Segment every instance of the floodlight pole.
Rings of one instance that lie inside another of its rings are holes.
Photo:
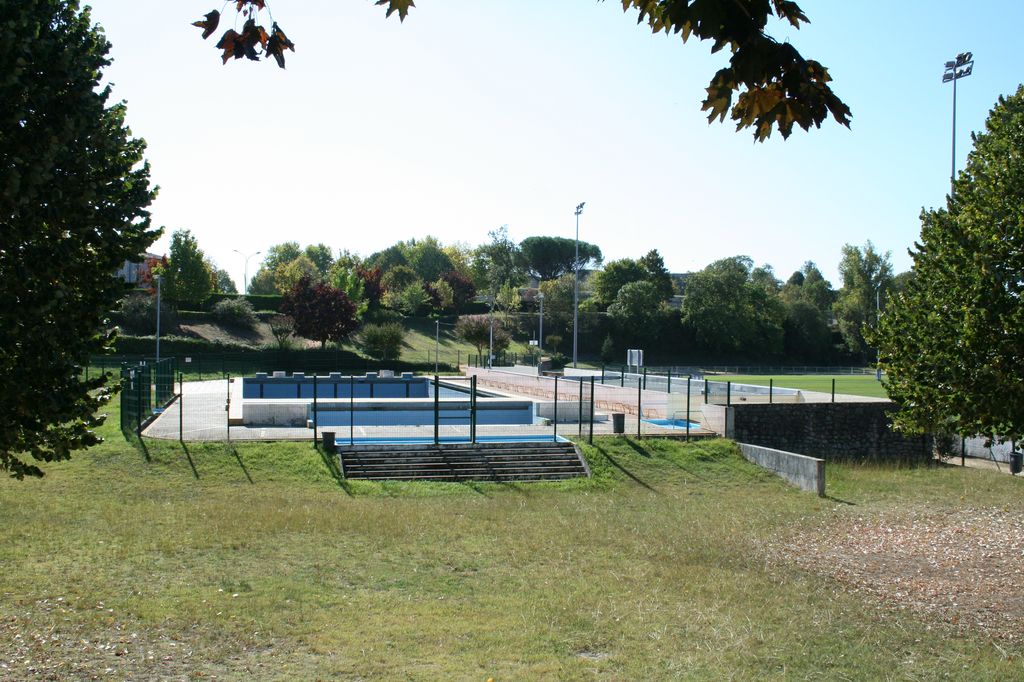
[[[582,202],[575,208],[576,224],[575,249],[574,276],[574,294],[573,329],[573,368],[577,368],[578,334],[578,307],[579,273],[579,219],[586,202]]]
[[[943,75],[943,82],[952,81],[953,85],[952,135],[951,170],[951,197],[955,194],[956,165],[956,116],[957,94],[957,80],[972,75],[973,67],[973,53],[965,52],[957,55],[955,60],[945,62],[945,71]]]
[[[490,303],[489,316],[489,351],[487,363],[487,369],[493,369],[493,333],[494,329],[493,318],[493,313],[495,301],[495,296],[492,291]]]
[[[543,319],[544,311],[543,306],[544,300],[544,296],[542,292],[540,292],[537,297],[540,305],[539,320],[539,327],[538,350],[539,353],[543,351]]]
[[[243,293],[247,295],[248,289],[248,265],[249,259],[262,253],[260,250],[247,256],[236,249],[231,250],[244,258],[245,262],[244,270]]]

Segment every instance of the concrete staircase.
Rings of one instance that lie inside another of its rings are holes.
[[[369,445],[341,448],[338,455],[343,476],[350,479],[456,481],[472,480],[495,481],[520,481],[559,480],[589,475],[589,470],[582,456],[571,442],[531,443],[494,443],[426,445]]]

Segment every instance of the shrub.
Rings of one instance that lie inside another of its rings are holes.
[[[364,351],[372,357],[379,360],[397,360],[400,356],[406,333],[402,325],[393,322],[382,324],[371,324],[364,326],[359,335],[360,344]]]
[[[286,315],[275,315],[269,319],[269,325],[271,332],[274,337],[279,350],[287,350],[291,345],[290,340],[295,331],[295,324],[293,319]]]
[[[259,322],[252,305],[243,298],[221,300],[214,305],[212,312],[214,319],[225,325],[250,330],[254,330]]]
[[[125,332],[143,335],[156,333],[156,298],[148,294],[132,294],[123,299],[119,310],[112,316],[115,323],[119,325]],[[177,328],[178,321],[176,313],[170,308],[166,302],[161,302],[161,333],[167,333]]]

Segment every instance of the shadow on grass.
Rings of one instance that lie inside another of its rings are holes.
[[[605,457],[609,463],[629,478],[639,485],[652,492],[658,493],[658,491],[624,467],[608,453],[606,449],[600,445],[595,444],[593,447]]]
[[[148,448],[140,434],[135,431],[122,430],[125,440],[136,449],[140,450],[148,463],[152,461]]]
[[[231,451],[247,479],[250,484],[255,484],[249,472],[239,454],[236,447],[232,444],[228,444]]]
[[[316,451],[320,456],[325,467],[340,488],[349,496],[353,496],[348,483],[340,470],[338,461],[336,456],[333,456],[320,447],[316,447]]]
[[[856,506],[856,503],[846,500],[841,499],[834,496],[826,493],[822,498],[841,504],[851,506]]]
[[[194,477],[198,480],[200,477],[189,450],[187,446],[184,441],[179,441],[180,444],[185,454],[187,460],[191,468]]]

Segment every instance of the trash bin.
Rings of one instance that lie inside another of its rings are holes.
[[[336,452],[335,440],[336,432],[326,431],[321,431],[321,441],[324,451],[332,454]]]
[[[625,413],[612,413],[611,416],[612,419],[613,433],[618,434],[625,434]]]
[[[1010,472],[1015,475],[1021,473],[1024,468],[1024,452],[1018,451],[1010,453]]]

